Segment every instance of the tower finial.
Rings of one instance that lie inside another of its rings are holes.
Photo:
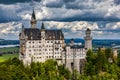
[[[34,8],[33,6],[33,11],[31,19],[36,19],[35,12],[34,13]]]
[[[42,21],[41,29],[45,29],[44,24]]]
[[[22,32],[24,29],[24,25],[22,23]]]

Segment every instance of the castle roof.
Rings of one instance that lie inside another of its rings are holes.
[[[42,37],[39,36],[41,35],[39,29],[35,28],[36,29],[30,28],[25,28],[24,31],[25,35],[26,35],[28,40],[38,40]]]
[[[26,35],[28,40],[41,40],[41,30],[36,28],[35,29],[29,28],[25,28],[24,31],[25,35]],[[46,38],[44,39],[49,40],[60,40],[64,39],[64,37],[62,31],[63,30],[45,30],[45,34]]]

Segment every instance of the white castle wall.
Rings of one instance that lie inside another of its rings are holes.
[[[63,62],[64,65],[65,63],[66,68],[68,68],[72,73],[73,67],[74,65],[74,70],[78,70],[76,71],[80,72],[80,61],[81,59],[85,59],[86,57],[86,52],[84,48],[77,48],[73,49],[69,47],[71,46],[67,46],[66,48],[66,52],[63,52],[62,58]],[[70,64],[74,63],[73,66]]]
[[[41,40],[28,40],[28,42],[27,40],[25,44],[26,46],[25,51],[24,55],[25,54],[23,61],[25,64],[30,63],[32,62],[30,61],[39,62],[44,62],[49,59],[59,59],[59,61],[62,57],[61,56],[63,55],[61,55],[63,48],[63,44],[64,46],[63,41],[64,40],[53,40],[55,41],[51,40],[45,40],[45,43],[42,43]]]

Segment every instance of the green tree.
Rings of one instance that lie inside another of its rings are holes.
[[[91,76],[95,74],[95,68],[91,61],[90,61],[86,63],[84,70],[84,74],[88,76]]]
[[[95,65],[97,72],[97,73],[101,71],[105,70],[105,65],[107,62],[105,55],[101,50],[99,50],[97,55],[98,55],[96,59],[96,64]]]
[[[72,76],[71,72],[62,65],[60,65],[59,67],[58,65],[59,74],[60,76],[64,76],[64,78],[66,78],[68,80],[72,78]]]
[[[109,58],[113,58],[112,49],[108,48],[106,49],[105,50],[105,55],[108,61]]]
[[[87,62],[90,61],[94,60],[93,59],[93,52],[90,50],[88,50],[86,55],[87,57],[86,58]]]

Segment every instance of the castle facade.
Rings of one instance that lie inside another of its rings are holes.
[[[58,61],[60,64],[61,62],[61,57],[62,59],[61,55],[64,45],[65,45],[64,40],[64,36],[62,32],[62,30],[49,30],[45,29],[44,24],[45,23],[42,23],[41,28],[41,29],[36,28],[36,23],[37,23],[35,15],[35,12],[33,11],[31,19],[31,28],[26,28],[22,27],[22,31],[21,31],[19,36],[20,42],[20,48],[19,59],[22,60],[25,65],[28,65],[32,62],[44,62],[49,59],[54,59]]]
[[[53,59],[57,61],[59,65],[60,64],[65,65],[65,67],[69,69],[70,71],[75,70],[76,70],[81,73],[82,73],[83,68],[85,64],[86,58],[86,54],[87,50],[92,49],[92,42],[91,31],[92,30],[88,29],[85,31],[86,35],[84,38],[85,38],[85,46],[83,45],[76,45],[74,44],[74,40],[72,39],[69,45],[66,45],[64,40],[64,36],[62,32],[62,30],[51,30],[45,29],[44,23],[42,21],[41,25],[41,29],[36,28],[37,21],[36,18],[34,10],[33,11],[30,23],[31,23],[31,28],[24,28],[24,26],[22,26],[22,29],[19,35],[20,45],[19,59],[23,61],[24,65],[30,65],[31,62],[44,62],[49,59]]]

